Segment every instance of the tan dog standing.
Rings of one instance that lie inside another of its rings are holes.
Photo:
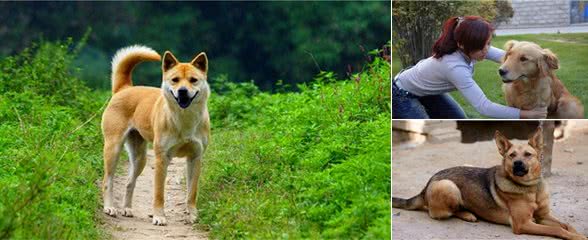
[[[503,91],[505,94],[506,101],[509,106],[527,110],[547,107],[548,113],[548,118],[564,119],[579,118],[584,118],[584,108],[580,100],[571,94],[557,77],[554,72],[559,66],[559,59],[548,49],[542,49],[539,45],[530,42],[510,40],[505,45],[505,49],[506,53],[503,59],[503,63],[499,70],[499,74],[502,78],[503,84]]]
[[[129,178],[124,199],[124,207],[121,211],[123,216],[132,217],[132,200],[136,179],[145,167],[147,141],[152,142],[156,159],[155,164],[153,215],[153,225],[166,225],[164,210],[164,186],[168,165],[173,157],[187,157],[187,207],[190,222],[194,222],[197,217],[196,201],[202,157],[208,145],[210,129],[207,101],[210,91],[207,81],[208,61],[205,53],[200,53],[189,63],[181,63],[168,51],[163,55],[162,66],[163,75],[161,88],[138,86],[132,86],[131,75],[133,68],[142,61],[161,61],[160,55],[153,50],[143,46],[131,46],[118,51],[112,61],[112,89],[113,95],[103,115],[102,126],[104,141],[104,180],[103,184],[104,212],[111,216],[116,216],[117,210],[113,204],[113,180],[117,162],[124,143],[129,156]]]
[[[549,194],[546,185],[541,176],[541,166],[540,159],[543,152],[543,134],[539,128],[529,139],[528,144],[513,144],[499,132],[496,130],[495,139],[499,152],[503,159],[501,165],[489,168],[463,167],[456,167],[443,170],[433,175],[421,193],[409,199],[392,198],[392,207],[413,210],[427,210],[431,218],[438,219],[444,219],[453,216],[469,222],[477,221],[477,217],[499,224],[510,225],[515,234],[528,234],[550,236],[566,239],[588,239],[579,233],[571,226],[561,222],[550,214]]]

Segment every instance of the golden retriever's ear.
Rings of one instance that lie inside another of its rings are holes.
[[[518,44],[518,41],[514,40],[509,40],[509,42],[508,40],[504,46],[504,50],[508,52],[517,42]]]
[[[499,152],[503,157],[505,154],[512,145],[512,144],[502,133],[497,130],[495,133],[495,141]]]
[[[559,69],[559,61],[557,57],[551,50],[547,49],[543,49],[543,53],[544,59],[547,65],[550,69]]]
[[[538,127],[535,131],[530,137],[528,143],[531,146],[539,152],[542,152],[543,150],[543,136],[542,129]]]

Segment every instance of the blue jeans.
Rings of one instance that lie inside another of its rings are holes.
[[[419,97],[398,87],[393,82],[392,91],[392,118],[397,119],[465,119],[466,116],[463,110],[455,100],[447,93],[438,95],[434,95]]]

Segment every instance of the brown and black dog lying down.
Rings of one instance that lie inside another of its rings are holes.
[[[453,216],[472,223],[479,218],[498,224],[510,225],[515,234],[528,234],[557,237],[564,239],[587,239],[584,235],[580,234],[571,226],[556,219],[550,212],[549,194],[546,185],[541,176],[541,165],[540,161],[543,151],[543,140],[542,131],[538,128],[529,139],[528,144],[513,144],[497,130],[495,134],[495,140],[500,154],[503,158],[502,164],[491,168],[457,167],[442,170],[432,176],[421,193],[409,199],[392,198],[392,204],[394,208],[413,210],[427,210],[431,218],[438,219],[444,219]]]
[[[559,61],[556,55],[548,49],[543,49],[538,45],[531,42],[510,40],[505,45],[505,49],[506,53],[503,59],[503,63],[498,71],[502,79],[503,83],[502,89],[505,94],[506,101],[509,106],[525,110],[531,110],[536,108],[547,107],[548,113],[548,118],[563,119],[572,119],[584,118],[584,107],[578,98],[574,96],[566,89],[561,80],[556,77],[554,71],[559,68]]]

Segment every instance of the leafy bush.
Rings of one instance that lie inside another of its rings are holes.
[[[225,89],[211,98],[210,108],[214,126],[212,144],[205,158],[203,184],[200,195],[201,222],[210,225],[214,238],[347,238],[390,239],[390,63],[377,58],[360,73],[352,75],[348,80],[338,81],[333,73],[323,72],[316,77],[313,83],[299,86],[301,92],[272,94],[259,92],[250,84],[237,85],[223,81],[212,83],[213,87]]]
[[[26,50],[16,56],[3,59],[0,64],[3,73],[0,77],[0,140],[0,207],[0,239],[94,239],[102,236],[96,225],[95,213],[100,195],[96,183],[101,165],[99,119],[96,114],[104,102],[106,95],[92,92],[78,79],[72,76],[71,63],[77,50],[82,45],[74,46],[70,41],[62,44],[43,43]]]

